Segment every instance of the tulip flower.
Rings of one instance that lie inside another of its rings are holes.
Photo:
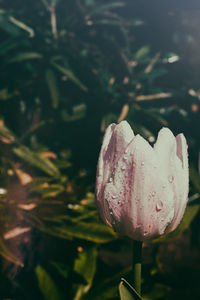
[[[103,140],[98,162],[96,184],[96,192],[97,206],[101,216],[105,223],[114,228],[119,234],[127,236],[137,241],[143,241],[164,235],[174,230],[179,224],[183,216],[186,207],[188,196],[188,163],[187,144],[184,135],[180,134],[175,137],[171,131],[167,128],[162,128],[159,133],[157,140],[153,147],[143,138],[139,135],[134,135],[130,126],[125,120],[118,124],[111,124],[106,131]]]

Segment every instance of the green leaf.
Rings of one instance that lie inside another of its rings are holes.
[[[66,231],[66,234],[78,238],[83,239],[97,243],[105,243],[110,241],[116,238],[116,235],[113,230],[109,227],[103,224],[93,223],[79,222],[75,222],[75,221],[70,224],[67,224],[66,228],[56,228],[59,232],[63,234],[64,237]]]
[[[31,224],[40,230],[49,234],[63,239],[76,238],[94,242],[97,243],[105,243],[114,240],[117,236],[111,228],[103,224],[95,223],[89,222],[91,223],[82,222],[77,222],[76,218],[75,220],[70,219],[70,217],[66,216],[65,219],[67,219],[67,224],[63,223],[62,224],[61,226],[55,225],[50,225],[49,223],[46,225],[39,220],[36,216],[34,218],[30,216],[29,217],[29,222],[33,221],[32,222]],[[57,221],[60,222],[60,220]]]
[[[15,56],[9,60],[9,63],[17,62],[21,62],[25,60],[37,59],[41,59],[43,57],[40,53],[32,52],[22,52],[24,53],[20,53]]]
[[[123,278],[122,277],[119,287],[119,291],[121,300],[142,300],[142,298],[132,286]]]
[[[144,78],[155,79],[153,78],[159,77],[167,73],[167,70],[163,68],[159,68],[161,69],[154,69],[150,71],[151,72],[145,74]]]
[[[93,248],[83,250],[75,261],[74,266],[74,271],[75,271],[84,277],[86,281],[90,284],[92,283],[93,279],[96,269],[96,264],[97,252],[96,247],[91,247]]]
[[[45,187],[42,185],[38,187],[36,187],[36,191],[41,193],[43,198],[54,197],[55,197],[60,194],[65,190],[64,186],[59,184],[54,184],[50,185],[46,187]]]
[[[86,115],[86,105],[82,103],[81,104],[74,106],[72,109],[73,114],[72,115],[67,112],[66,110],[62,110],[61,113],[61,117],[63,121],[68,122],[74,121],[85,117]]]
[[[0,28],[10,34],[16,37],[19,36],[20,32],[19,28],[18,28],[12,23],[11,23],[9,19],[10,17],[5,11],[1,10],[0,13]]]
[[[86,14],[90,16],[91,16],[95,14],[101,13],[106,10],[106,11],[110,9],[119,8],[117,7],[122,7],[126,4],[125,3],[120,1],[121,2],[116,2],[118,1],[110,3],[100,6],[96,7],[96,4],[95,7],[90,13]]]
[[[135,54],[135,59],[136,61],[140,61],[149,54],[150,50],[149,46],[144,46],[140,48]]]
[[[105,279],[101,280],[100,282],[96,284],[94,288],[92,288],[86,296],[85,299],[88,300],[105,300],[109,299],[118,298],[118,291],[119,279],[123,276],[130,272],[131,267],[127,267],[129,268],[124,269],[118,273],[115,273],[115,275]],[[104,278],[106,277],[106,273],[105,276]]]
[[[17,19],[12,16],[10,16],[9,19],[9,21],[13,23],[16,26],[25,31],[29,33],[29,37],[34,37],[35,33],[33,29],[21,21]]]
[[[57,271],[60,275],[66,279],[68,278],[70,270],[70,267],[68,265],[56,262],[51,262],[51,264]]]
[[[52,104],[53,108],[57,108],[59,104],[59,97],[60,99],[59,91],[55,74],[51,69],[47,69],[45,74],[46,80],[49,90],[51,96]]]
[[[25,146],[20,146],[17,148],[13,148],[13,152],[19,157],[35,167],[41,170],[51,176],[53,176],[58,177],[60,174],[59,170],[56,167],[49,159],[41,156],[40,154],[36,153],[35,153]]]
[[[71,70],[66,67],[61,66],[58,64],[54,62],[52,62],[53,66],[65,75],[72,81],[77,85],[80,86],[78,87],[84,91],[87,91],[88,90],[86,86],[83,84],[82,83],[74,74]]]
[[[82,298],[83,295],[87,293],[91,286],[95,274],[96,268],[97,255],[96,246],[92,248],[83,250],[83,252],[79,253],[79,257],[75,260],[74,267],[74,271],[79,274],[86,280],[87,284],[85,285],[82,284],[77,287],[75,295],[74,300],[78,300]]]
[[[9,140],[10,142],[10,143],[15,141],[16,139],[13,133],[2,123],[1,125],[0,123],[0,136],[1,136]]]
[[[46,271],[47,270],[43,269],[40,265],[37,265],[36,269],[35,267],[35,272],[38,280],[38,284],[42,294],[43,294],[44,299],[49,300],[60,300],[65,298],[63,296],[52,279]]]

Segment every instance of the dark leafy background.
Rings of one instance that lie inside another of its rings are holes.
[[[153,143],[159,130],[165,125],[175,133],[184,132],[189,145],[190,173],[190,190],[188,206],[183,220],[177,230],[166,237],[145,244],[143,250],[143,299],[198,299],[200,295],[198,276],[200,269],[199,195],[200,187],[198,160],[200,143],[199,130],[199,79],[200,7],[197,1],[167,1],[95,0],[51,0],[23,1],[0,0],[0,186],[0,238],[1,270],[0,299],[44,299],[48,300],[73,299],[119,299],[117,287],[122,275],[131,280],[131,241],[119,237],[99,220],[95,205],[94,189],[96,166],[103,133],[109,123],[127,119],[135,131]]]

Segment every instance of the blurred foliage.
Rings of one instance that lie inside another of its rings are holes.
[[[0,0],[0,173],[0,216],[1,234],[0,241],[1,299],[75,299],[119,299],[118,287],[121,276],[130,278],[131,246],[128,240],[117,237],[116,233],[100,221],[96,210],[94,191],[96,164],[104,130],[111,123],[127,119],[135,132],[148,139],[150,143],[154,143],[158,129],[167,125],[176,133],[184,130],[189,144],[191,168],[190,198],[185,216],[178,229],[167,237],[156,240],[144,247],[143,287],[145,299],[174,299],[174,294],[170,292],[178,290],[171,279],[172,273],[165,274],[164,267],[168,262],[162,260],[162,246],[189,238],[188,249],[199,249],[200,238],[199,221],[199,203],[200,183],[198,169],[199,135],[195,129],[199,124],[199,87],[195,82],[195,76],[182,77],[181,65],[187,65],[188,61],[181,62],[184,53],[180,45],[187,46],[194,38],[191,32],[187,33],[188,38],[183,41],[182,33],[173,29],[174,41],[179,45],[162,49],[161,42],[156,41],[156,46],[150,43],[148,37],[148,18],[137,8],[141,5],[128,0],[119,1],[93,0],[52,0],[22,1]],[[182,81],[177,79],[176,87],[169,79],[178,74]],[[120,293],[129,293],[127,286],[122,283]],[[180,293],[175,299],[183,299],[184,293]],[[178,20],[187,21],[187,16]],[[148,248],[153,252],[148,255]],[[195,277],[191,276],[189,284]],[[175,53],[178,48],[181,54]],[[188,100],[180,102],[180,98]]]

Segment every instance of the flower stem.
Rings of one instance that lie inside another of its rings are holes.
[[[134,240],[133,243],[133,273],[134,287],[138,294],[141,294],[141,271],[142,253],[142,242]]]

